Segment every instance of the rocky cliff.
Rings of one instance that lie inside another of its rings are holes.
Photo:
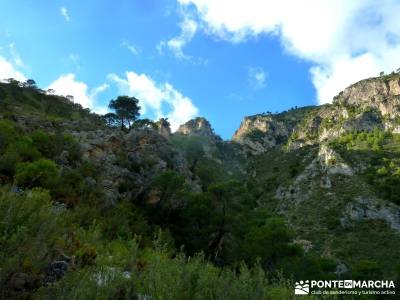
[[[254,163],[249,171],[256,185],[264,185],[264,192],[259,201],[281,213],[298,233],[301,241],[307,245],[306,249],[314,249],[325,255],[339,257],[346,265],[354,261],[341,254],[344,239],[355,238],[348,245],[354,252],[355,257],[371,256],[370,252],[361,250],[364,239],[368,240],[378,249],[382,249],[379,240],[393,239],[398,242],[400,235],[400,202],[395,195],[400,194],[400,137],[400,74],[392,74],[363,80],[352,85],[336,96],[332,103],[303,110],[296,109],[279,114],[257,115],[245,118],[232,139],[254,155],[247,158]],[[371,240],[371,236],[380,236],[377,241]]]
[[[352,85],[345,89],[345,90],[335,97],[333,103],[345,105],[352,105],[362,107],[371,107],[376,109],[384,116],[388,116],[389,118],[393,118],[399,115],[400,78],[399,74],[393,74],[380,77],[363,80]]]
[[[285,144],[291,136],[295,128],[304,118],[307,114],[315,109],[314,107],[304,107],[306,108],[292,109],[290,111],[277,114],[264,114],[247,117],[243,120],[239,128],[235,133],[232,139],[233,141],[245,146],[254,154],[259,154],[273,147]]]
[[[375,78],[366,79],[352,85],[334,97],[332,104],[323,105],[318,107],[301,108],[278,114],[264,114],[246,117],[234,135],[232,140],[246,146],[254,154],[265,152],[272,147],[285,144],[292,149],[333,139],[343,134],[354,131],[371,131],[376,128],[395,133],[400,131],[400,74],[392,74]]]
[[[185,178],[189,186],[194,190],[198,190],[199,188],[193,176],[183,155],[173,147],[163,135],[152,129],[135,129],[126,134],[105,129],[107,130],[83,131],[71,131],[70,134],[80,143],[82,152],[82,160],[98,166],[100,170],[97,175],[97,179],[87,178],[87,180],[91,181],[105,191],[104,199],[107,205],[112,206],[116,205],[119,199],[130,198],[137,198],[147,200],[151,191],[151,184],[157,175],[167,171],[173,171]],[[129,185],[129,189],[121,190],[121,185]]]
[[[176,132],[176,134],[184,135],[189,136],[198,136],[206,138],[211,141],[215,142],[219,142],[223,140],[217,135],[214,132],[209,121],[202,117],[197,117],[197,118],[190,120],[184,124],[180,126]]]

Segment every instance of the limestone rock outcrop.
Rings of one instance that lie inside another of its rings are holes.
[[[186,135],[190,136],[199,136],[204,137],[214,142],[219,142],[223,140],[219,137],[219,136],[215,134],[213,129],[210,124],[209,121],[202,117],[197,117],[197,118],[190,120],[184,124],[180,126],[176,132],[176,134]]]
[[[399,116],[400,108],[400,74],[391,74],[391,75],[363,80],[352,85],[347,88],[337,96],[335,97],[334,102],[339,104],[359,106],[365,108],[373,108],[380,112],[384,116],[388,116],[389,118],[393,118]]]
[[[232,139],[235,142],[244,146],[249,149],[252,154],[258,154],[264,152],[273,147],[286,143],[293,132],[296,126],[302,119],[306,115],[308,111],[313,110],[313,107],[304,107],[306,108],[294,109],[278,114],[262,114],[246,117],[243,120],[239,128],[235,133]]]
[[[332,104],[328,104],[317,107],[294,109],[278,114],[262,114],[245,117],[240,126],[233,136],[232,140],[247,147],[254,154],[262,153],[273,147],[286,144],[290,150],[331,140],[347,132],[362,131],[371,131],[377,129],[400,133],[400,74],[394,73],[389,75],[363,80],[350,86],[333,98]]]

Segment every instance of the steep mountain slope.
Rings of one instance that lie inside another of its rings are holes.
[[[298,240],[307,249],[313,249],[325,256],[334,257],[349,267],[362,260],[373,260],[385,269],[385,274],[395,274],[400,262],[396,254],[400,246],[400,159],[400,138],[398,134],[400,126],[400,76],[396,74],[386,76],[364,80],[353,85],[341,92],[330,104],[298,111],[291,111],[275,116],[256,115],[245,119],[233,139],[249,150],[253,155],[249,156],[251,175],[259,191],[259,201],[283,216],[295,230]],[[282,118],[290,121],[281,121]]]
[[[275,115],[269,114],[264,114],[246,117],[233,137],[234,141],[248,146],[259,153],[264,151],[278,144],[288,143],[290,148],[297,148],[307,144],[312,144],[328,140],[353,131],[370,131],[376,128],[390,132],[399,133],[400,129],[400,92],[399,73],[363,80],[347,88],[333,99],[333,103],[320,106],[295,109]]]
[[[286,143],[293,133],[293,132],[296,127],[308,114],[317,109],[316,107],[306,107],[293,109],[289,111],[277,114],[265,113],[264,114],[247,117],[243,120],[239,128],[235,133],[232,140],[242,145],[245,145],[250,152],[254,154],[259,154],[273,147],[282,145]]]
[[[240,257],[237,247],[241,245],[247,228],[254,228],[249,210],[255,205],[247,195],[245,186],[236,182],[221,183],[234,178],[224,172],[242,166],[235,145],[227,145],[215,136],[184,134],[171,135],[166,119],[154,123],[144,119],[136,122],[131,130],[108,127],[103,119],[65,98],[47,94],[46,92],[12,81],[8,84],[0,83],[0,299],[114,299],[232,299],[236,297],[258,299],[279,299],[289,296],[292,290],[286,281],[278,280],[268,283],[273,273],[267,275],[262,267],[254,264],[256,254]],[[283,222],[268,215],[268,228],[276,227],[284,234],[277,245],[284,250],[294,249],[290,244],[292,237]],[[249,268],[239,262],[246,258]]]
[[[62,97],[51,95],[32,87],[22,87],[16,82],[0,83],[0,217],[4,220],[0,224],[0,298],[48,297],[52,298],[75,297],[84,292],[91,297],[100,297],[98,289],[103,289],[104,297],[171,299],[211,299],[232,299],[240,294],[243,299],[286,299],[291,297],[292,289],[287,280],[278,280],[282,275],[289,279],[370,278],[400,279],[400,172],[400,74],[392,74],[359,82],[341,92],[331,104],[294,109],[277,114],[261,114],[245,118],[231,141],[224,141],[214,133],[210,123],[205,118],[196,118],[180,126],[177,132],[171,133],[167,120],[136,122],[129,131],[107,125],[103,118]],[[164,288],[167,284],[177,286],[173,291]]]

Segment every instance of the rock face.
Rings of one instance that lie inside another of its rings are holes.
[[[275,197],[281,200],[279,209],[285,211],[290,206],[297,205],[302,202],[307,200],[312,194],[314,189],[318,190],[323,187],[324,191],[329,191],[332,187],[331,183],[334,177],[338,175],[349,176],[353,176],[353,171],[340,156],[338,153],[337,153],[326,144],[321,144],[315,156],[311,155],[308,159],[311,160],[300,174],[293,178],[293,179],[287,187],[282,185],[277,189]]]
[[[292,178],[282,178],[266,197],[265,204],[272,197],[276,199],[277,203],[274,209],[285,218],[292,227],[299,232],[298,239],[310,241],[313,245],[318,243],[322,254],[336,256],[341,262],[340,247],[333,244],[322,242],[316,238],[321,232],[329,232],[333,228],[339,231],[346,231],[345,235],[354,236],[354,246],[362,239],[353,234],[361,227],[365,232],[356,234],[368,239],[381,225],[385,234],[393,234],[395,240],[400,235],[400,206],[379,190],[380,177],[369,179],[372,173],[369,169],[373,163],[368,155],[375,151],[355,142],[355,148],[337,147],[330,142],[348,133],[359,132],[372,132],[376,129],[394,133],[400,133],[400,73],[390,75],[361,81],[351,86],[336,96],[332,104],[328,104],[317,107],[289,123],[288,118],[283,119],[276,115],[258,115],[245,118],[232,139],[245,147],[251,148],[255,154],[264,152],[256,161],[265,163],[265,167],[256,167],[257,173],[253,176],[256,181],[258,176],[261,184],[268,183],[269,177],[279,177],[278,172],[272,174],[267,172],[275,156],[287,150],[288,156],[292,155],[301,167],[299,172],[293,172]],[[387,135],[390,142],[381,147],[388,153],[375,153],[376,165],[389,159],[393,168],[399,168],[397,136]],[[346,260],[338,265],[337,274],[346,273]],[[281,159],[278,167],[272,164],[276,169],[290,168],[290,164]],[[277,136],[283,136],[285,148],[281,149],[281,144],[275,141]],[[331,237],[326,239],[334,239],[334,233]]]
[[[202,117],[197,117],[197,118],[190,120],[184,124],[180,126],[176,132],[178,134],[191,136],[199,136],[204,137],[212,141],[217,142],[222,141],[222,139],[214,133],[214,130],[213,130],[209,121]]]
[[[155,122],[157,123],[156,124],[159,134],[163,135],[162,136],[166,137],[170,136],[171,132],[170,124],[167,119],[163,118],[162,118],[158,120],[160,121]]]
[[[239,128],[235,133],[232,139],[235,142],[245,146],[249,149],[252,154],[258,154],[264,152],[273,147],[286,143],[293,132],[296,126],[304,116],[308,110],[312,110],[311,106],[310,108],[303,108],[278,114],[263,114],[245,117]]]
[[[172,170],[183,176],[187,179],[189,185],[198,190],[197,184],[191,179],[195,177],[190,171],[182,154],[177,151],[169,142],[166,138],[153,129],[133,129],[127,134],[110,130],[99,130],[87,132],[70,132],[80,144],[82,151],[82,159],[91,163],[98,167],[99,171],[97,181],[92,178],[86,178],[86,182],[91,182],[95,186],[99,186],[104,191],[106,204],[112,206],[116,204],[119,198],[140,198],[147,192],[151,182],[157,175],[168,170]],[[129,191],[121,191],[120,187],[124,184],[129,184]]]
[[[254,154],[260,153],[287,140],[293,129],[290,125],[285,122],[276,120],[273,116],[255,115],[257,116],[246,117],[241,124],[239,128],[235,133],[232,139],[236,142],[248,146]]]
[[[347,88],[336,96],[332,104],[321,106],[301,122],[296,127],[289,143],[289,148],[294,149],[309,144],[313,144],[333,139],[345,133],[356,131],[372,131],[375,129],[390,131],[395,133],[399,130],[400,106],[400,74],[391,74],[391,75],[363,80]]]
[[[262,153],[273,147],[287,143],[289,149],[297,149],[304,146],[331,140],[347,132],[360,131],[372,131],[376,128],[394,132],[400,132],[400,74],[392,74],[385,76],[363,80],[347,88],[335,97],[333,103],[311,108],[301,108],[278,114],[263,114],[245,117],[240,126],[233,136],[232,140],[247,147],[254,154]]]
[[[337,96],[335,97],[334,102],[340,104],[374,108],[380,112],[384,116],[388,116],[389,118],[393,118],[399,115],[400,95],[400,74],[393,74],[382,77],[363,80],[347,88]]]
[[[353,171],[343,160],[338,153],[337,153],[326,144],[321,144],[318,154],[318,157],[322,170],[328,174],[338,174],[350,176],[353,175]]]
[[[65,276],[70,267],[71,258],[64,256],[61,260],[53,261],[48,268],[46,276],[43,283],[48,284],[54,282]]]
[[[342,226],[345,227],[349,226],[350,221],[360,222],[364,220],[381,220],[386,222],[390,227],[400,233],[400,207],[391,203],[368,197],[358,197],[352,202],[347,205],[343,216],[340,220]]]

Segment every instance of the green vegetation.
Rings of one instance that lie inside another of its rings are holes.
[[[174,146],[182,152],[183,152],[188,163],[189,168],[194,174],[198,176],[201,182],[203,190],[206,191],[208,186],[216,182],[225,181],[231,179],[239,179],[241,174],[243,157],[235,151],[235,145],[231,144],[216,144],[208,140],[207,137],[197,136],[172,135],[170,139]]]
[[[41,127],[49,127],[58,128],[62,127],[63,131],[69,128],[78,128],[81,130],[90,130],[96,128],[101,128],[105,125],[101,117],[91,112],[87,109],[83,109],[81,105],[73,102],[64,97],[53,95],[50,93],[32,87],[28,88],[21,88],[18,81],[13,80],[8,84],[0,83],[0,115],[3,118],[17,121],[21,124],[25,120],[36,123]],[[72,120],[75,122],[70,122]]]
[[[330,175],[330,188],[325,188],[321,186],[325,181],[325,174],[317,170],[307,171],[317,154],[318,147],[313,146],[305,147],[285,153],[279,149],[272,149],[265,153],[252,157],[247,172],[253,176],[247,185],[257,199],[258,203],[270,211],[278,211],[290,223],[290,227],[300,244],[309,245],[309,251],[319,253],[327,253],[341,261],[345,261],[349,271],[345,276],[353,279],[353,269],[357,270],[359,262],[364,260],[371,261],[378,266],[380,276],[387,278],[397,278],[396,268],[400,265],[400,261],[395,254],[400,244],[398,233],[393,230],[383,221],[356,221],[347,227],[342,224],[342,219],[350,202],[362,195],[371,196],[377,188],[371,185],[364,174],[368,169],[360,168],[360,163],[370,164],[374,162],[366,151],[352,151],[336,141],[331,144],[355,170],[362,169],[361,174],[353,176]],[[362,142],[356,142],[355,147],[365,143],[364,148],[370,150],[375,145],[380,145],[380,152],[371,151],[379,163],[382,157],[388,156],[397,157],[399,141],[397,136],[376,131],[369,133],[363,133]],[[303,262],[307,264],[306,270],[311,270],[313,265],[319,265],[320,270],[325,268],[325,262],[311,263],[308,258],[303,257],[294,265],[300,269],[291,273],[295,274],[301,270]],[[343,141],[353,142],[358,134],[354,133],[351,138],[343,136]],[[285,199],[279,198],[280,191],[279,187],[284,187]],[[299,178],[303,179],[296,185],[292,184]],[[390,186],[398,191],[399,184]],[[325,271],[317,277],[323,278],[324,274],[330,274]],[[331,261],[326,264],[328,268]]]
[[[243,263],[237,273],[229,268],[218,268],[199,255],[189,258],[167,245],[160,234],[155,240],[152,247],[141,247],[137,237],[119,236],[110,239],[104,237],[102,225],[108,222],[110,216],[100,218],[86,229],[77,222],[82,213],[80,209],[68,210],[55,209],[49,194],[45,190],[34,189],[26,193],[17,194],[6,192],[3,187],[0,193],[0,216],[2,220],[0,224],[1,239],[0,256],[2,262],[0,272],[1,297],[6,299],[27,296],[34,290],[34,299],[108,299],[115,297],[122,299],[132,299],[139,295],[162,299],[232,299],[240,295],[240,299],[281,299],[290,295],[292,289],[288,282],[281,279],[271,281],[259,266],[249,269]],[[61,279],[50,285],[42,286],[43,280],[53,282],[47,267],[54,260],[66,254],[74,257],[74,271],[70,271]],[[122,218],[116,212],[114,218]]]
[[[361,222],[352,227],[343,227],[341,218],[344,208],[358,193],[357,188],[369,194],[370,189],[387,199],[399,204],[398,193],[400,166],[399,136],[376,131],[368,133],[352,133],[343,136],[330,144],[355,168],[361,164],[361,177],[345,178],[339,174],[331,177],[332,193],[327,193],[321,183],[325,175],[320,171],[302,183],[298,178],[304,178],[317,154],[318,147],[310,146],[289,152],[277,147],[263,154],[246,157],[239,145],[203,136],[188,136],[176,134],[166,139],[155,132],[157,124],[147,119],[137,120],[139,109],[134,98],[127,104],[115,100],[112,106],[117,112],[100,118],[66,99],[41,92],[32,81],[22,84],[11,82],[0,86],[0,299],[292,299],[294,280],[338,278],[335,272],[338,262],[345,261],[350,270],[345,278],[396,277],[400,264],[395,254],[400,245],[400,238],[381,220]],[[90,149],[99,160],[88,159],[78,133],[93,134],[102,130],[110,133],[111,139]],[[306,116],[312,116],[315,109],[311,107],[278,114],[276,118],[295,126]],[[105,177],[106,160],[113,161],[110,172],[126,174],[115,182]],[[109,188],[114,185],[120,196],[109,199]],[[131,131],[129,135],[117,128],[127,125]],[[278,197],[280,192],[288,193],[285,201]],[[297,192],[307,196],[307,202],[296,196]],[[302,187],[295,186],[293,182],[300,182]]]
[[[341,153],[343,157],[354,165],[361,165],[365,166],[362,174],[365,179],[382,198],[389,200],[400,205],[400,195],[399,191],[400,181],[400,146],[399,148],[400,139],[399,135],[387,133],[377,129],[372,132],[360,132],[350,133],[339,138],[330,144]]]
[[[128,125],[129,129],[131,128],[131,123],[135,121],[139,115],[140,107],[138,104],[139,100],[134,97],[124,96],[119,96],[116,100],[111,100],[108,107],[116,111],[115,115],[107,114],[106,117],[108,119],[108,123],[114,123],[118,120],[122,130],[125,126],[125,121]]]
[[[243,177],[242,157],[235,152],[235,145],[218,145],[201,138],[172,137],[172,141],[184,154],[193,174],[201,183],[201,190],[194,191],[183,176],[172,169],[174,163],[167,160],[168,169],[154,176],[145,197],[128,196],[111,206],[106,204],[104,188],[98,185],[102,167],[82,160],[81,145],[64,129],[75,128],[69,118],[93,128],[104,128],[105,122],[64,98],[44,94],[32,83],[21,89],[16,82],[9,85],[0,84],[2,96],[0,122],[0,235],[0,298],[75,299],[133,299],[143,297],[158,299],[273,299],[290,298],[293,292],[292,281],[300,275],[310,278],[315,270],[332,275],[333,269],[322,268],[319,257],[306,255],[301,248],[293,243],[294,236],[283,220],[270,211],[258,207],[253,191]],[[154,165],[150,156],[134,167],[130,164],[125,153],[117,153],[117,164],[136,172]],[[300,270],[295,266],[304,257],[315,263],[308,274],[306,269]],[[134,123],[135,128],[153,127],[153,123],[147,120]],[[54,101],[65,109],[60,111],[47,105],[49,101]],[[129,192],[129,179],[118,188],[122,192]],[[119,115],[121,125],[134,116]],[[50,119],[47,126],[38,126]],[[13,96],[17,99],[12,105]]]
[[[258,142],[262,143],[264,138],[265,138],[265,133],[263,131],[256,129],[257,130],[253,130],[247,133],[245,137]]]
[[[22,163],[18,164],[16,168],[15,181],[17,185],[23,187],[27,188],[40,187],[50,189],[57,181],[59,173],[57,165],[53,161],[45,159],[40,159],[30,163]]]
[[[377,220],[370,220],[355,224],[354,227],[338,230],[330,243],[331,250],[341,259],[346,259],[352,266],[351,273],[347,275],[350,278],[362,277],[363,279],[372,278],[389,278],[398,279],[398,269],[400,266],[400,259],[397,254],[400,244],[400,240],[397,233],[390,230],[385,222]],[[366,271],[367,267],[372,272],[371,277]]]

